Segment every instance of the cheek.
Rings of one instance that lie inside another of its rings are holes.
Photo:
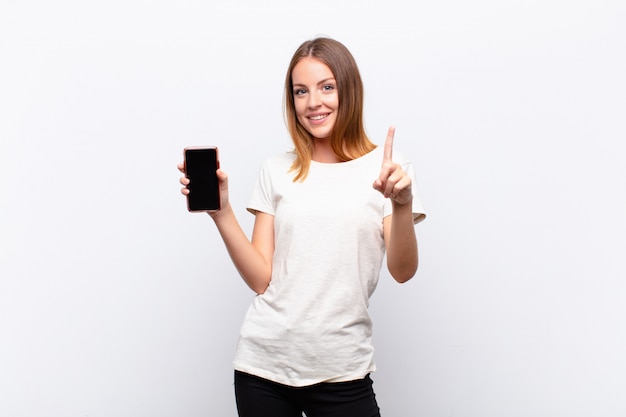
[[[326,100],[326,105],[331,108],[336,110],[339,106],[339,98],[337,94],[332,94],[334,95],[329,96],[327,102]]]
[[[304,111],[303,107],[296,102],[294,107],[297,118],[300,119],[304,113]]]
[[[296,114],[298,117],[299,119],[306,111],[306,103],[303,101],[305,100],[294,100],[294,106]]]

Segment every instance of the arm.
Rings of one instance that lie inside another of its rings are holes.
[[[242,230],[229,204],[213,216],[212,217],[216,225],[236,269],[249,287],[258,294],[263,294],[269,285],[272,269],[272,259],[274,248],[274,232],[273,228],[274,216],[260,212],[256,214],[252,238],[250,242]]]
[[[392,203],[393,210],[392,215],[385,217],[383,221],[383,228],[387,257],[387,266],[390,273],[397,282],[402,283],[406,282],[414,276],[418,267],[418,254],[417,241],[414,226],[412,208],[411,202],[403,205]]]
[[[246,236],[236,218],[228,198],[228,179],[226,173],[218,169],[217,173],[220,187],[221,210],[208,212],[214,221],[234,265],[248,286],[259,295],[265,292],[270,281],[272,269],[272,260],[274,249],[274,243],[273,216],[260,212],[256,215],[251,241]],[[190,183],[188,178],[183,177],[179,180],[184,187],[181,191],[185,196],[190,192],[186,186]],[[179,171],[184,172],[184,164],[178,165]]]
[[[395,129],[391,127],[386,138],[383,161],[379,177],[372,186],[392,201],[392,214],[383,219],[383,229],[387,258],[387,268],[396,281],[402,283],[407,281],[415,275],[418,265],[418,254],[412,209],[413,196],[411,187],[412,183],[411,179],[399,164],[394,163],[392,159],[392,152]]]

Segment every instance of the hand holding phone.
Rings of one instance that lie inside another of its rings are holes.
[[[220,200],[219,183],[216,171],[219,167],[218,147],[186,147],[184,150],[184,158],[185,176],[189,179],[187,199],[187,204],[189,212],[203,212],[220,210]]]

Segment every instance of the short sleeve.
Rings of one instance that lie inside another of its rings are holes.
[[[247,206],[247,210],[251,213],[256,215],[257,212],[263,212],[271,215],[275,215],[275,208],[272,196],[272,184],[269,165],[266,161],[261,168],[256,182],[253,188],[252,193]]]

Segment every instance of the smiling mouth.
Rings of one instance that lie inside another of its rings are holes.
[[[310,116],[309,119],[311,120],[318,121],[326,118],[327,116],[328,118],[328,114],[325,114],[323,115]]]

